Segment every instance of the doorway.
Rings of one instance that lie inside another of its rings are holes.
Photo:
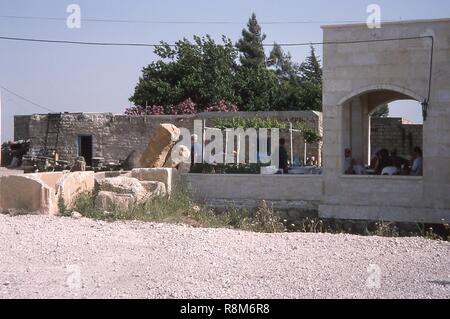
[[[93,139],[92,135],[79,135],[78,138],[78,156],[80,156],[84,157],[87,166],[92,166],[93,148]]]

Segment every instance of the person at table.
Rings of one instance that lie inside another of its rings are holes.
[[[375,168],[374,166],[375,174],[380,176],[384,168],[391,166],[392,166],[391,161],[391,159],[389,155],[389,151],[385,149],[381,149],[376,155],[377,158]]]
[[[415,147],[413,151],[413,157],[411,170],[410,175],[413,176],[422,176],[423,174],[423,155],[422,151],[420,147]]]
[[[282,172],[285,174],[289,173],[288,172],[288,153],[285,146],[286,142],[287,141],[283,138],[280,138],[279,143],[279,169],[284,171]]]
[[[406,159],[400,156],[399,157],[396,149],[395,149],[391,151],[391,160],[392,166],[397,168],[398,172],[400,172],[400,174],[405,175],[403,174],[409,175],[408,169],[409,167],[409,161]]]
[[[353,165],[354,165],[354,161],[352,157],[352,153],[351,149],[347,148],[346,148],[344,152],[345,156],[344,161],[344,166],[345,174],[350,175],[354,174]]]

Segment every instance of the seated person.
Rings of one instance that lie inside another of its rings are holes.
[[[413,176],[422,176],[423,174],[423,158],[422,151],[420,147],[415,147],[413,151],[413,153],[412,158],[413,158],[411,170],[410,175]]]
[[[345,174],[349,175],[354,174],[354,172],[353,168],[354,162],[352,157],[352,153],[351,149],[347,148],[345,150],[344,168]]]
[[[409,161],[406,159],[402,157],[397,155],[397,151],[395,148],[391,153],[391,162],[392,166],[397,168],[398,174],[404,175],[406,172],[407,174],[406,175],[409,175],[408,169],[409,167]]]
[[[381,175],[383,171],[384,168],[387,167],[392,166],[391,161],[389,154],[389,151],[385,149],[381,149],[376,155],[377,159],[376,165],[374,168],[376,176],[377,175]]]

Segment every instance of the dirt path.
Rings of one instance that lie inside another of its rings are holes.
[[[11,217],[0,215],[0,298],[166,298],[387,298],[450,298],[450,243],[438,242],[415,238],[396,239],[320,234],[259,234],[227,230],[197,229],[185,226],[131,222],[104,223],[91,220],[36,216]]]

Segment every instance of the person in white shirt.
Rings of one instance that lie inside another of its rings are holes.
[[[422,151],[420,147],[415,147],[413,153],[413,159],[412,166],[410,174],[412,176],[422,176],[423,174],[423,155]]]

